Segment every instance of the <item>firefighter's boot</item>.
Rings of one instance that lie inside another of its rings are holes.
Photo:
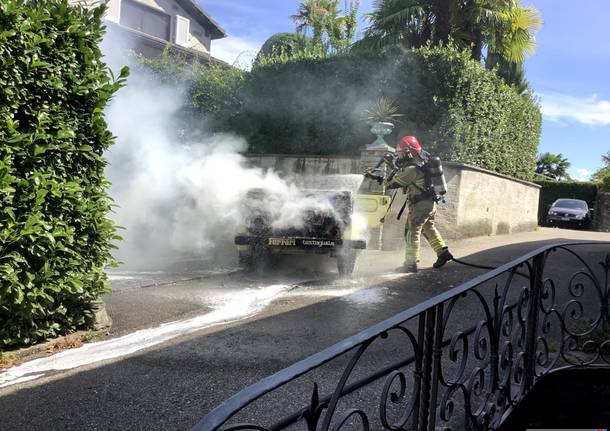
[[[443,266],[444,264],[453,259],[453,255],[449,252],[448,247],[444,247],[441,252],[441,253],[438,254],[436,262],[433,265],[434,268],[439,268]]]
[[[417,264],[414,262],[409,263],[405,262],[404,264],[396,269],[396,272],[401,273],[417,273]]]

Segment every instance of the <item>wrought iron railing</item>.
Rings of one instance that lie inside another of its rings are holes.
[[[543,247],[394,316],[256,383],[233,396],[203,418],[193,429],[198,431],[275,430],[287,429],[326,430],[357,429],[417,430],[456,429],[488,430],[497,428],[541,377],[551,372],[572,367],[597,366],[610,367],[610,242],[561,244]]]

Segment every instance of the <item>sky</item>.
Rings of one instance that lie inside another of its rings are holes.
[[[597,169],[602,166],[601,155],[610,151],[610,38],[610,2],[606,0],[523,0],[523,5],[536,7],[541,13],[544,23],[536,36],[537,50],[525,63],[526,76],[540,103],[543,116],[542,133],[539,152],[561,153],[571,164],[569,172],[573,179],[586,180]],[[212,42],[212,55],[231,63],[243,66],[250,62],[266,39],[277,32],[294,31],[294,24],[289,15],[296,13],[299,1],[295,0],[196,0],[226,31],[229,37]],[[371,11],[374,0],[361,0],[360,14]],[[359,28],[364,29],[367,23],[361,16]]]

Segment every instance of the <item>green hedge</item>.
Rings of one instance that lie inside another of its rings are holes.
[[[85,325],[92,316],[88,304],[109,290],[104,268],[111,262],[111,241],[116,238],[114,225],[107,217],[110,207],[110,199],[106,192],[109,185],[104,176],[105,161],[103,153],[113,142],[102,113],[109,100],[122,84],[127,70],[115,81],[103,62],[98,45],[104,33],[101,19],[103,8],[87,10],[80,7],[70,8],[67,0],[47,0],[40,2],[21,0],[3,0],[0,4],[0,137],[0,348],[20,344],[25,344]]]
[[[546,221],[546,216],[549,208],[555,200],[562,198],[578,199],[586,201],[590,209],[595,207],[596,199],[598,191],[598,184],[594,182],[557,181],[547,180],[537,180],[533,182],[542,186],[540,191],[539,208],[538,216],[539,220],[539,224],[543,225]]]
[[[605,192],[610,192],[610,175],[607,175],[601,180],[600,185],[600,191]]]
[[[253,152],[301,153],[306,154],[357,154],[362,147],[375,139],[363,120],[365,111],[379,96],[386,96],[397,104],[405,119],[386,140],[392,145],[403,134],[416,134],[424,145],[444,158],[470,164],[525,179],[531,179],[534,171],[540,132],[541,117],[538,105],[529,95],[519,95],[492,72],[486,70],[466,56],[450,49],[426,47],[412,52],[394,48],[377,54],[361,53],[316,60],[292,62],[255,68],[247,77],[241,95],[244,104],[234,128],[247,139]]]
[[[236,116],[241,112],[243,103],[241,95],[245,80],[246,72],[237,68],[229,68],[214,64],[202,64],[179,55],[171,54],[167,49],[161,56],[154,58],[147,58],[141,55],[136,56],[138,70],[149,72],[161,82],[167,84],[186,89],[186,102],[181,112],[177,113],[175,120],[179,128],[196,135],[205,128],[211,128],[215,131],[226,132],[233,130]]]
[[[597,174],[596,175],[597,180],[595,181],[598,183],[600,192],[610,192],[610,168],[606,168],[599,170]]]
[[[180,74],[189,90],[191,108],[211,120],[215,130],[236,132],[247,139],[251,152],[326,155],[356,154],[375,138],[364,120],[366,111],[380,96],[385,96],[398,105],[404,120],[386,140],[393,145],[403,134],[416,134],[424,146],[446,159],[466,163],[525,179],[533,179],[540,132],[541,117],[539,107],[529,94],[519,95],[498,76],[470,59],[467,53],[460,54],[450,48],[427,47],[412,51],[394,48],[378,53],[355,53],[327,58],[313,58],[255,66],[251,72],[212,70],[199,66],[188,65],[177,72],[175,60],[162,59],[145,62],[151,69],[172,79]]]

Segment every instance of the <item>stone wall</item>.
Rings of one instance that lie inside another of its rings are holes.
[[[540,186],[467,165],[445,162],[444,170],[448,191],[445,197],[445,202],[438,202],[436,224],[443,237],[449,241],[463,238],[487,235],[505,234],[522,231],[534,231],[537,227],[537,212]],[[399,191],[384,225],[383,236],[383,248],[389,250],[400,248],[405,244],[403,239],[406,219],[408,213],[407,208],[399,221],[397,216],[407,196]]]
[[[443,165],[448,188],[444,203],[438,203],[437,226],[445,238],[449,240],[485,235],[505,234],[522,231],[531,231],[537,229],[537,215],[540,186],[482,169],[457,163],[445,162]],[[382,153],[378,154],[355,157],[260,155],[248,155],[248,159],[256,166],[273,169],[285,175],[294,174],[355,174],[362,173],[364,166],[378,160]],[[408,215],[406,210],[399,221],[397,215],[406,197],[400,189],[383,226],[383,249],[400,249],[404,244],[404,226]],[[364,194],[379,194],[377,183],[370,180],[365,180],[360,190]],[[380,231],[375,230],[375,236]]]
[[[599,192],[597,195],[594,217],[594,223],[597,230],[604,232],[610,232],[610,193]]]
[[[267,154],[263,155],[251,154],[245,155],[251,164],[266,169],[272,169],[282,175],[292,175],[296,174],[309,175],[349,174],[362,173],[360,169],[360,156],[355,156],[351,157],[347,156],[313,156],[281,155]]]
[[[536,230],[540,186],[477,168],[462,165],[458,166],[461,176],[458,201],[457,218],[456,222],[458,229],[456,237],[469,237],[483,235],[505,234],[522,231]]]

